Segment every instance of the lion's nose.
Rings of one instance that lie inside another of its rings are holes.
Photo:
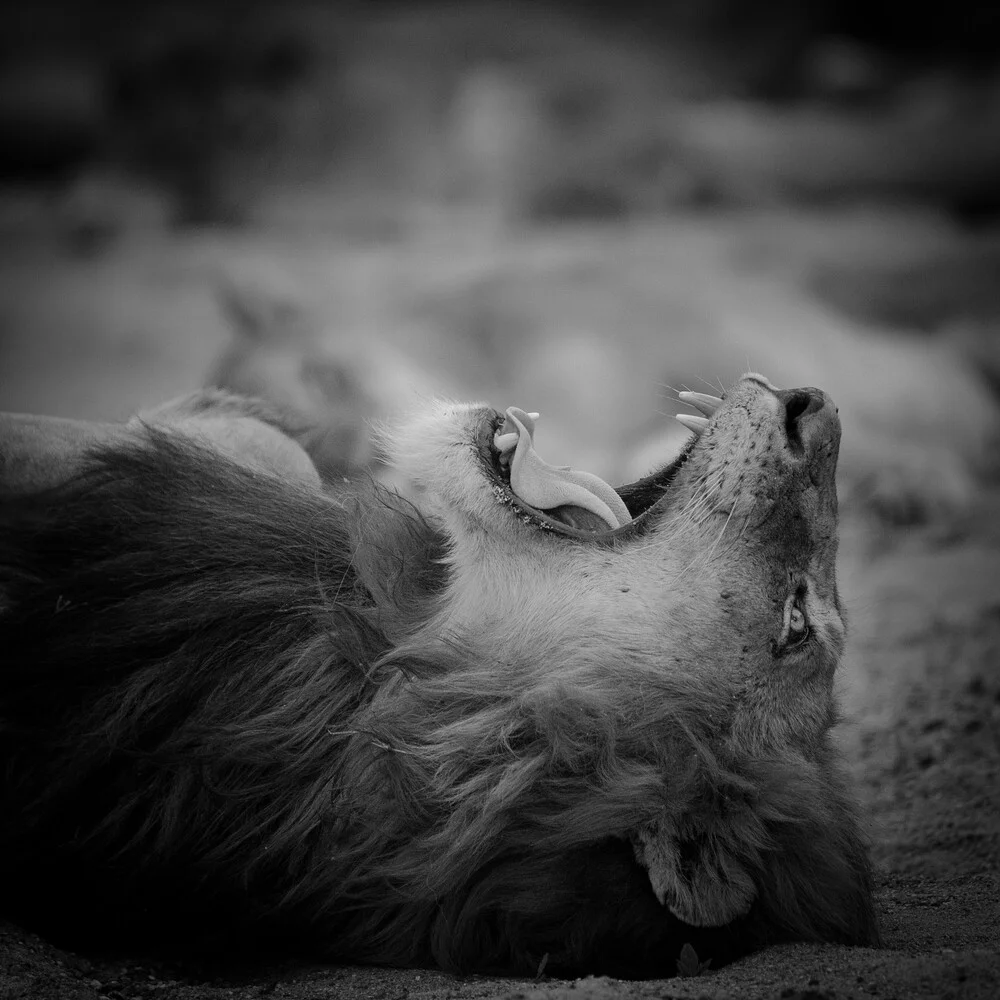
[[[785,429],[789,445],[793,453],[801,454],[814,446],[827,443],[831,437],[839,437],[840,428],[837,408],[830,397],[823,391],[813,387],[805,387],[787,390],[778,390],[775,394],[785,411]]]

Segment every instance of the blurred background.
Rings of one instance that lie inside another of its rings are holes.
[[[1000,6],[968,0],[923,7],[898,1],[797,3],[792,0],[702,0],[535,3],[255,3],[38,0],[6,9],[0,45],[0,408],[86,417],[119,417],[210,381],[277,395],[343,430],[337,445],[352,463],[368,461],[367,422],[436,392],[541,410],[540,449],[613,478],[645,472],[684,438],[666,418],[675,388],[723,384],[749,366],[782,383],[820,384],[841,401],[850,448],[844,464],[859,495],[904,517],[961,499],[993,456],[1000,299]]]
[[[0,50],[4,68],[0,83],[0,175],[6,184],[64,196],[107,185],[161,213],[164,224],[258,223],[284,214],[278,203],[320,196],[325,223],[362,226],[372,233],[404,227],[423,206],[487,201],[491,210],[521,222],[660,213],[684,206],[880,197],[934,201],[974,225],[1000,208],[996,183],[1000,143],[997,66],[1000,20],[995,4],[965,0],[921,9],[897,0],[802,4],[789,0],[676,0],[655,6],[638,2],[492,3],[203,3],[42,0],[7,10]],[[117,206],[124,219],[102,218],[95,203],[90,227],[125,225],[139,204]],[[297,207],[315,224],[314,205]],[[80,240],[109,234],[77,232]]]

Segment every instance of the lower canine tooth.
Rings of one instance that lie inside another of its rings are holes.
[[[703,393],[690,391],[683,391],[678,393],[679,399],[684,402],[694,407],[707,416],[713,415],[722,404],[722,400],[718,397]]]
[[[674,418],[699,436],[708,426],[710,421],[707,417],[684,414],[677,414]]]

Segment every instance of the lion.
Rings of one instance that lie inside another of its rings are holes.
[[[148,947],[173,955],[280,949],[334,960],[514,974],[670,976],[685,945],[716,966],[778,940],[877,944],[879,937],[867,840],[830,734],[837,717],[832,683],[847,630],[836,584],[838,409],[821,389],[781,390],[751,372],[718,397],[690,392],[692,441],[668,466],[616,491],[597,476],[544,463],[534,446],[537,414],[479,404],[430,403],[397,427],[383,447],[407,495],[365,476],[322,480],[305,447],[312,437],[277,407],[210,390],[115,426],[6,415],[0,422],[0,644],[6,650],[0,694],[0,870],[7,916],[74,946]]]

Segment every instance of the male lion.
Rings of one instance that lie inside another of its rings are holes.
[[[835,582],[837,409],[819,389],[780,390],[751,373],[720,399],[694,394],[696,439],[673,464],[617,492],[595,477],[546,465],[533,450],[534,413],[438,403],[401,427],[388,449],[412,499],[367,479],[323,484],[295,437],[310,438],[263,404],[209,392],[118,427],[10,416],[0,419],[0,646],[5,650],[0,705],[0,877],[7,914],[66,941],[192,950],[279,945],[343,960],[532,974],[544,957],[554,974],[670,975],[685,943],[717,965],[774,940],[793,939],[869,944],[878,940],[866,846],[829,737],[836,716],[831,684],[846,632]]]

